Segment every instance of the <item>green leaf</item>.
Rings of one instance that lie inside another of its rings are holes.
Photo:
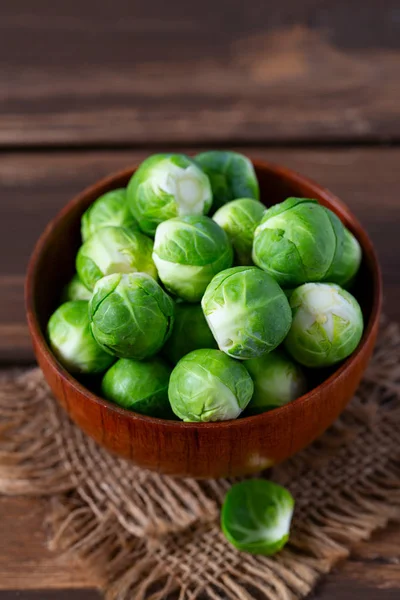
[[[226,151],[209,151],[198,154],[194,159],[210,179],[213,196],[213,203],[211,212],[214,212],[226,203],[239,198],[252,198],[258,200],[260,195],[257,177],[253,166],[250,160],[245,156],[236,152]]]
[[[229,542],[239,550],[254,554],[271,555],[281,550],[289,538],[290,526],[294,508],[294,499],[288,490],[272,482],[262,479],[253,479],[233,485],[226,495],[221,514],[221,525],[223,533]]]

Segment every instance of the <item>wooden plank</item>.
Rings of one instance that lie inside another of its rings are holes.
[[[332,579],[332,583],[329,579],[326,583],[320,585],[315,593],[310,596],[309,600],[345,600],[381,600],[398,600],[399,596],[399,589],[376,588],[353,582]],[[0,600],[101,600],[102,596],[100,593],[94,590],[57,590],[15,591],[0,591]]]
[[[50,551],[46,545],[48,534],[45,524],[47,513],[49,509],[48,503],[45,499],[22,497],[0,497],[1,532],[0,555],[0,589],[42,589],[48,587],[54,589],[96,587],[97,581],[85,573],[78,563]]]
[[[316,592],[309,597],[309,600],[343,600],[399,600],[399,588],[391,588],[372,586],[362,583],[357,582],[352,579],[341,578],[339,574],[333,576],[329,576],[325,581],[318,586]],[[363,568],[368,569],[367,564]],[[76,600],[72,596],[70,600]],[[28,596],[25,600],[30,600]]]
[[[345,140],[398,139],[400,135],[400,70],[400,24],[397,0],[364,0],[361,11],[358,0],[327,0],[322,3],[315,0],[245,3],[240,0],[204,1],[200,3],[169,2],[134,3],[123,0],[111,3],[67,3],[61,8],[50,0],[40,0],[33,11],[30,0],[0,4],[0,144],[11,147],[29,145],[145,144],[163,142],[195,143],[212,141],[227,143],[305,140]]]
[[[103,597],[99,591],[93,590],[85,590],[68,589],[64,590],[26,590],[22,591],[18,590],[8,590],[0,591],[0,600],[101,600]]]
[[[25,320],[24,297],[24,275],[0,275],[0,316],[0,335],[0,363],[6,363],[15,364],[17,363],[32,362],[32,354],[30,338],[27,326]]]
[[[64,600],[94,600],[102,596],[92,589],[99,583],[75,563],[56,553],[51,553],[46,546],[47,533],[43,525],[48,507],[46,500],[34,498],[1,498],[0,506],[2,534],[0,548],[0,600]],[[352,558],[341,565],[320,584],[312,597],[313,600],[375,600],[398,600],[400,593],[400,525],[391,525],[387,530],[376,533],[371,541],[357,544],[354,549]]]
[[[23,297],[23,274],[33,245],[45,225],[72,196],[83,188],[106,174],[142,160],[146,152],[86,152],[3,154],[0,161],[0,195],[8,201],[1,206],[0,232],[0,254],[3,258],[0,264],[0,361],[25,363],[33,360],[29,338],[25,324]],[[367,229],[376,245],[382,265],[385,282],[386,312],[393,319],[400,320],[400,273],[398,267],[398,227],[400,206],[398,202],[398,166],[400,159],[400,149],[336,149],[300,150],[247,148],[244,152],[264,159],[285,164],[315,179],[331,189],[349,205]]]

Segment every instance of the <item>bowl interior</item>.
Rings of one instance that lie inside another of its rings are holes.
[[[75,272],[75,257],[81,243],[80,230],[80,220],[83,213],[94,200],[102,194],[112,189],[126,186],[134,169],[131,168],[110,177],[86,190],[66,206],[53,221],[49,224],[36,247],[32,262],[33,266],[31,296],[30,301],[42,334],[44,337],[49,318],[60,302],[60,295],[63,288]],[[260,184],[261,200],[267,207],[280,202],[291,196],[315,198],[324,205],[333,210],[357,237],[363,249],[363,261],[352,292],[360,302],[365,321],[365,336],[369,328],[374,305],[377,301],[376,292],[379,287],[379,273],[374,252],[368,237],[355,218],[345,206],[328,191],[303,177],[284,168],[254,160],[254,164]],[[331,369],[315,370],[309,373],[310,386],[315,387],[335,371],[336,367]]]

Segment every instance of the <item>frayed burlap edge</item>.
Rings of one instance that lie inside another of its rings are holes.
[[[289,461],[273,470],[271,477],[290,488],[296,499],[296,509],[290,544],[276,557],[261,557],[239,553],[226,542],[218,527],[219,507],[232,480],[203,481],[179,480],[143,471],[101,449],[74,426],[54,401],[39,370],[4,372],[0,380],[0,492],[4,494],[47,495],[51,504],[50,518],[53,534],[50,545],[80,557],[95,574],[109,600],[158,600],[175,597],[181,600],[201,598],[250,600],[254,594],[264,600],[293,600],[309,593],[321,575],[329,571],[338,560],[347,556],[353,544],[370,536],[373,531],[400,517],[400,333],[397,326],[384,323],[374,356],[356,396],[338,421],[321,439]]]

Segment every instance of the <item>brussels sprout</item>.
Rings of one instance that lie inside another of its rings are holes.
[[[229,542],[239,550],[255,554],[272,555],[281,550],[288,540],[294,507],[294,499],[288,490],[272,482],[262,479],[251,479],[233,485],[228,492],[223,503],[221,514],[221,525],[223,533]]]
[[[202,422],[227,420],[237,418],[247,405],[252,396],[254,387],[251,377],[244,366],[218,350],[210,349],[200,349],[192,352],[183,357],[174,368],[171,375],[168,394],[173,412],[180,418],[188,422]]]
[[[64,288],[62,295],[62,300],[63,302],[79,300],[90,300],[92,292],[87,289],[81,281],[78,275],[76,273],[68,284]]]
[[[153,243],[151,239],[139,232],[120,227],[106,227],[99,230],[86,241],[80,248],[77,256],[76,265],[79,277],[87,288],[93,290],[97,281],[106,275],[117,273],[144,272],[157,279],[157,271],[152,259]]]
[[[244,198],[231,201],[223,206],[214,214],[213,219],[223,228],[231,242],[236,256],[237,262],[242,265],[252,265],[252,249],[254,232],[262,217],[265,211],[265,206],[255,199]]]
[[[217,348],[216,342],[206,321],[202,310],[200,304],[194,304],[178,303],[175,307],[175,314],[174,325],[170,336],[163,349],[164,356],[173,363],[177,363],[183,356],[194,350],[198,349]]]
[[[125,359],[119,359],[106,373],[102,382],[102,392],[104,397],[127,409],[153,417],[164,418],[174,418],[168,399],[168,386],[171,369],[158,357],[147,361],[140,361]]]
[[[89,306],[89,310],[92,332],[97,342],[107,351],[121,358],[145,359],[155,354],[162,347],[172,330],[174,305],[172,300],[152,277],[144,273],[111,274],[97,282]]]
[[[293,287],[309,281],[318,281],[324,278],[334,259],[337,246],[337,236],[341,234],[343,229],[339,220],[326,209],[313,200],[302,198],[289,198],[283,202],[268,209],[265,214],[255,232],[253,247],[253,259],[256,264],[272,276],[284,287]]]
[[[255,267],[235,267],[226,270],[215,276],[207,288],[202,301],[202,308],[211,330],[218,344],[220,350],[237,359],[247,359],[256,358],[276,348],[284,339],[291,325],[291,310],[287,299],[283,291],[271,276]]]
[[[233,253],[231,245],[225,232],[212,220],[205,216],[192,215],[168,220],[160,224],[157,229],[154,244],[153,259],[158,271],[160,279],[168,290],[184,300],[191,302],[199,302],[208,284],[216,273],[232,265]]]
[[[306,391],[306,380],[300,367],[295,363],[281,350],[275,350],[259,358],[246,361],[246,366],[253,380],[254,386],[254,394],[246,410],[246,415],[254,415],[286,404],[303,395]]]
[[[290,297],[290,303],[293,313],[293,322],[285,343],[286,348],[299,363],[309,367],[322,367],[332,365],[349,356],[359,344],[363,331],[363,316],[359,305],[355,298],[336,284],[320,283],[308,283],[297,288]]]
[[[290,297],[295,288],[284,288],[283,290],[288,300],[290,300]]]
[[[156,154],[145,160],[133,175],[128,185],[127,191],[129,206],[141,229],[148,235],[154,235],[157,227],[160,223],[174,217],[195,214],[205,214],[209,211],[212,201],[212,193],[209,179],[193,160],[182,154]]]
[[[226,151],[209,151],[196,155],[195,161],[209,177],[211,184],[213,196],[213,201],[212,210],[214,211],[218,209],[226,203],[237,198],[248,198],[259,199],[259,187],[256,175],[251,161],[245,156],[236,152]]]
[[[97,344],[90,331],[90,327],[87,301],[72,301],[62,304],[52,315],[48,323],[48,338],[53,352],[59,361],[70,373],[99,373],[104,371],[114,362],[114,358],[107,353]]]
[[[86,211],[83,215],[81,223],[81,230],[82,238],[84,242],[101,228],[111,226],[119,226],[129,228],[138,229],[138,225],[131,212],[127,200],[126,189],[122,188],[108,192],[97,199]]]
[[[344,228],[344,234],[341,255],[335,260],[334,260],[328,272],[324,278],[327,281],[333,282],[343,287],[348,287],[354,279],[357,273],[361,263],[362,253],[360,245],[355,237],[348,229]]]

